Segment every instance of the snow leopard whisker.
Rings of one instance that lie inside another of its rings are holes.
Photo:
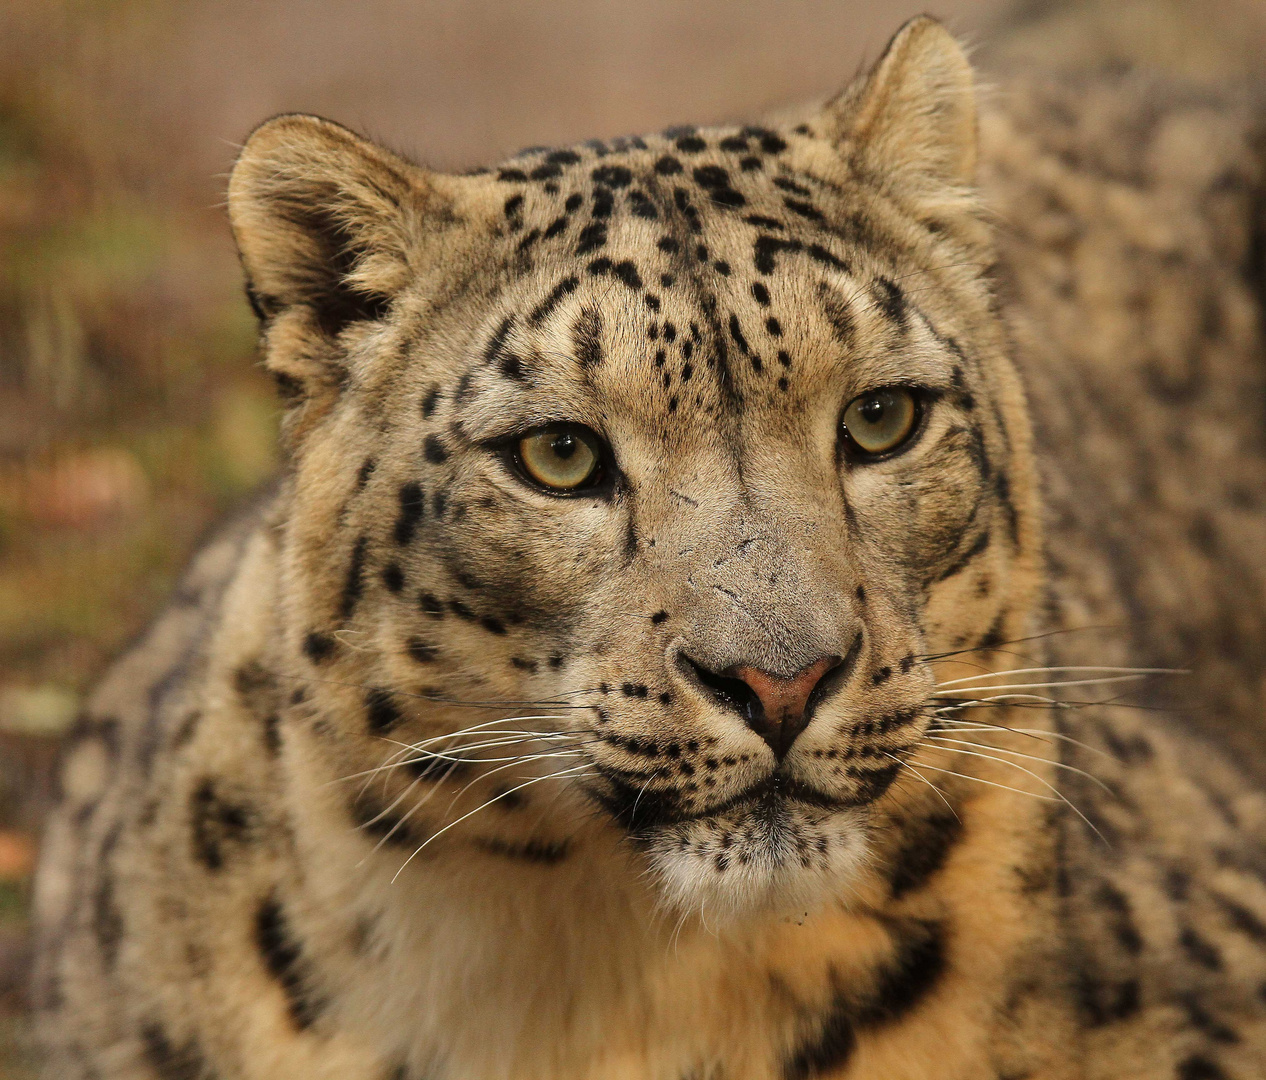
[[[997,652],[1006,647],[1063,635],[1096,631],[1111,631],[1120,633],[1126,629],[1123,625],[1102,624],[1077,627],[1063,628],[1006,640],[990,645],[980,645],[962,649],[920,655],[914,658],[917,663],[932,663],[952,657],[984,652],[988,653]]]
[[[948,718],[939,718],[938,723],[953,724],[952,731],[978,732],[993,731],[1023,734],[1040,740],[1053,739],[1076,746],[1084,750],[1113,760],[1112,755],[1102,749],[1076,739],[1066,734],[1042,729],[1022,728],[1000,725],[995,725],[977,721],[956,720]]]
[[[1067,806],[1106,844],[1106,840],[1086,815],[1059,790],[1035,772],[1015,762],[971,750],[946,748],[947,752],[984,759],[1008,766],[1030,776],[1051,792],[1052,796],[1035,796],[1061,802]],[[935,769],[932,766],[920,761],[921,766]],[[982,778],[975,777],[980,782],[989,783]]]
[[[911,772],[937,795],[957,821],[961,823],[961,819],[943,792],[914,767],[896,755],[884,751],[884,756],[895,762],[901,767]]]
[[[481,699],[465,700],[434,694],[420,693],[365,683],[353,682],[278,672],[274,672],[275,677],[307,683],[315,683],[369,691],[377,691],[397,696],[459,707],[480,708],[502,708],[516,706],[531,706],[583,710],[591,706],[573,704],[553,698],[539,699]],[[598,688],[567,691],[565,696],[573,696],[577,694],[600,692]]]
[[[404,828],[412,817],[436,795],[441,789],[438,782],[405,813],[380,840],[373,850],[378,851],[399,829]],[[506,765],[482,773],[467,784],[456,794],[441,818],[447,814],[461,797],[473,784],[515,764],[521,764],[550,757],[575,756],[574,754],[541,754],[517,759]],[[371,824],[387,815],[420,784],[424,782],[423,777],[418,777],[385,809],[365,824]],[[454,762],[449,767],[442,779],[451,774],[458,762]]]
[[[939,734],[929,734],[928,738],[947,745],[957,745],[976,748],[982,750],[990,750],[1041,763],[1079,775],[1095,784],[1110,795],[1114,794],[1109,786],[1089,772],[1058,760],[1021,752],[1003,747],[966,740],[950,738]]]
[[[498,793],[484,803],[445,826],[433,834],[408,856],[391,880],[393,884],[412,860],[426,847],[440,836],[475,814],[496,802],[509,796],[524,788],[550,780],[572,777],[594,768],[590,763],[585,764],[528,780],[505,791]]]
[[[992,691],[1008,691],[1081,686],[1109,685],[1127,682],[1137,682],[1150,678],[1145,673],[1107,677],[1096,679],[1056,680],[1040,682],[1005,684],[990,684],[949,688],[949,693],[964,693],[971,694]],[[942,692],[942,696],[947,696],[945,687],[938,687]]]
[[[949,680],[936,684],[938,689],[948,688],[980,678],[1039,674],[1063,672],[1068,673],[1105,673],[1118,675],[1141,676],[1156,674],[1189,674],[1189,670],[1166,668],[1151,668],[1120,666],[1084,665],[1050,665],[992,671],[984,676],[971,676]]]

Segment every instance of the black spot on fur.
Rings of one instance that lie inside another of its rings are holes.
[[[850,268],[849,264],[818,244],[812,244],[805,249],[806,253],[810,258],[819,263],[837,270],[847,272]]]
[[[506,199],[503,207],[505,216],[508,218],[514,217],[520,213],[524,202],[524,197],[521,192],[511,196]]]
[[[1206,1056],[1197,1054],[1184,1059],[1177,1067],[1176,1080],[1229,1080],[1227,1073],[1219,1066]]]
[[[786,1080],[810,1080],[842,1069],[854,1051],[856,1044],[856,1036],[848,1003],[841,998],[837,1000],[830,1013],[825,1017],[815,1038],[801,1047],[786,1063],[783,1070]]]
[[[434,619],[442,619],[444,615],[444,607],[441,601],[431,593],[423,591],[419,595],[418,600],[419,606],[423,612]]]
[[[145,1060],[161,1080],[215,1080],[216,1074],[211,1070],[196,1041],[192,1039],[180,1046],[173,1044],[162,1026],[156,1022],[143,1025],[140,1035]]]
[[[678,252],[681,247],[675,238],[664,236],[657,243],[657,247],[662,251],[669,254],[674,254]]]
[[[402,719],[391,692],[382,688],[372,688],[365,694],[365,705],[367,716],[368,729],[372,734],[381,735],[389,733],[400,723]]]
[[[596,183],[608,186],[612,188],[622,188],[628,186],[632,180],[632,174],[628,168],[621,166],[605,165],[593,169],[591,176]]]
[[[339,613],[343,620],[350,618],[363,592],[363,571],[368,539],[365,535],[360,535],[354,544],[341,597]]]
[[[729,329],[731,336],[743,355],[748,355],[750,351],[748,343],[742,331],[740,323],[737,315],[732,313],[729,320]]]
[[[334,638],[327,634],[311,630],[304,638],[303,651],[313,662],[321,662],[328,658],[334,650],[336,642]]]
[[[639,190],[629,191],[629,200],[632,211],[637,216],[647,220],[658,220],[659,212],[645,193]]]
[[[810,204],[802,201],[789,198],[785,198],[783,203],[795,213],[809,220],[816,222],[824,221],[822,213]]]
[[[425,509],[425,496],[420,484],[414,480],[403,484],[398,491],[399,512],[394,527],[394,541],[399,546],[405,546],[411,543],[414,538],[417,527],[423,517]]]
[[[945,930],[941,923],[933,921],[913,920],[896,928],[897,940],[893,958],[881,971],[877,985],[857,1013],[856,1024],[866,1027],[885,1025],[898,1021],[919,1004],[940,980],[946,969]]]
[[[249,808],[221,797],[214,778],[206,778],[197,785],[190,796],[190,824],[194,857],[210,871],[217,871],[224,868],[227,853],[248,840],[254,816]]]
[[[1077,973],[1075,984],[1077,1003],[1087,1024],[1092,1027],[1099,1027],[1127,1019],[1138,1012],[1141,1004],[1139,983],[1132,979],[1119,982],[1106,982],[1096,978],[1084,965]]]
[[[1110,917],[1112,932],[1119,946],[1129,955],[1138,955],[1143,949],[1143,940],[1132,919],[1131,906],[1127,897],[1118,889],[1107,881],[1101,883],[1095,895],[1096,904],[1106,910]]]
[[[598,187],[594,192],[593,199],[592,216],[596,219],[605,219],[611,216],[614,206],[614,196],[611,190],[605,187]]]
[[[447,460],[449,455],[448,451],[437,435],[427,435],[424,445],[424,454],[427,460],[434,464],[442,464]]]
[[[551,292],[538,304],[529,317],[529,322],[533,325],[540,325],[552,312],[564,298],[574,292],[580,281],[573,274],[559,282]]]
[[[546,229],[543,234],[543,239],[551,239],[561,233],[568,226],[568,217],[564,214],[556,218]]]
[[[642,280],[635,265],[630,261],[623,261],[612,266],[612,273],[627,286],[632,289],[640,290],[642,286]]]
[[[773,179],[774,186],[784,191],[807,197],[812,194],[811,190],[803,185],[787,177],[778,176]]]
[[[780,238],[762,234],[757,237],[754,243],[754,265],[759,272],[766,275],[773,273],[777,267],[776,258],[779,254],[789,252],[797,252],[803,249],[801,242],[793,240],[784,240]]]
[[[355,487],[357,491],[363,490],[376,467],[376,460],[371,457],[367,457],[362,463],[358,470],[356,478]]]
[[[601,342],[602,326],[601,314],[597,307],[587,306],[582,308],[580,313],[572,327],[573,346],[576,358],[583,368],[591,369],[602,363],[603,355]]]
[[[424,418],[430,418],[434,413],[441,397],[441,392],[438,386],[432,386],[428,391],[422,402],[421,409],[421,413]]]
[[[259,906],[255,921],[255,940],[265,967],[281,986],[285,995],[290,1015],[296,1027],[301,1030],[308,1029],[323,1010],[323,1003],[313,995],[307,985],[310,980],[300,944],[296,939],[283,909],[275,896],[270,896]]]
[[[406,821],[377,803],[368,792],[362,791],[355,796],[349,805],[349,812],[357,828],[383,842],[413,852],[422,840]]]
[[[510,315],[503,319],[485,347],[484,356],[485,362],[491,364],[500,360],[505,349],[505,345],[514,323],[514,316]],[[429,416],[434,407],[433,401],[429,412],[424,402],[423,411],[424,417]],[[432,396],[438,396],[438,389],[433,389],[426,400],[431,401]]]
[[[428,663],[433,662],[438,654],[437,647],[424,641],[417,637],[410,637],[406,644],[406,650],[411,659],[419,663]]]
[[[962,836],[962,822],[955,816],[947,812],[941,812],[913,825],[905,835],[894,857],[889,877],[893,897],[897,898],[926,884],[944,865],[952,848]],[[883,668],[890,673],[891,668]]]
[[[771,301],[769,292],[764,284],[760,282],[754,282],[751,287],[751,292],[754,299],[762,306],[768,307]]]
[[[707,145],[704,139],[695,135],[684,135],[676,140],[675,145],[678,150],[687,153],[696,153],[701,152],[705,149]]]
[[[124,935],[124,924],[123,915],[117,900],[111,856],[121,834],[117,824],[107,836],[102,845],[100,859],[100,875],[92,897],[92,929],[102,956],[103,963],[107,970],[113,969],[117,960],[118,949]]]
[[[547,841],[531,839],[521,844],[516,844],[497,839],[489,838],[480,841],[480,847],[491,854],[514,860],[542,865],[555,865],[565,859],[570,851],[567,841]]]
[[[581,230],[578,237],[576,250],[579,255],[587,254],[604,246],[607,240],[607,226],[603,221],[592,222]]]
[[[971,563],[988,549],[991,538],[989,531],[983,531],[973,542],[970,547],[951,563],[937,578],[937,582],[944,581],[962,572]]]
[[[1209,970],[1221,970],[1223,962],[1221,955],[1214,945],[1206,940],[1192,928],[1188,927],[1179,934],[1179,941],[1191,960],[1197,964]]]
[[[1259,945],[1266,945],[1266,923],[1257,915],[1246,907],[1220,894],[1211,894],[1214,900],[1237,930],[1246,935]]]
[[[877,309],[892,321],[901,326],[905,326],[906,316],[906,298],[900,288],[892,281],[884,277],[880,277],[875,280],[872,291]]]
[[[382,568],[382,582],[390,593],[397,593],[404,588],[404,572],[400,567],[400,562],[390,562]]]

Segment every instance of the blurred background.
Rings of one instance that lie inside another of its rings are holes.
[[[457,169],[488,163],[528,146],[658,129],[674,123],[734,120],[827,95],[842,86],[906,18],[929,6],[918,0],[69,0],[0,0],[0,1080],[33,1077],[23,1015],[29,883],[60,741],[93,677],[158,608],[200,535],[225,510],[273,471],[277,407],[256,363],[253,320],[244,301],[221,200],[235,148],[258,121],[281,111],[326,114],[434,167]],[[929,7],[978,46],[984,66],[1032,61],[1074,67],[1138,59],[1189,78],[1244,77],[1266,52],[1266,0],[940,0]]]

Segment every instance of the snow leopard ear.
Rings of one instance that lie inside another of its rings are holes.
[[[327,411],[348,379],[349,347],[358,330],[383,317],[403,287],[442,266],[469,226],[458,205],[468,203],[465,178],[427,171],[331,122],[313,116],[294,114],[270,119],[252,133],[237,160],[229,180],[228,211],[245,273],[248,298],[261,320],[264,361],[289,407],[285,433],[292,444]]]
[[[917,189],[967,187],[974,183],[977,153],[977,114],[973,71],[963,49],[941,23],[926,15],[913,18],[896,34],[873,69],[824,106],[812,126],[833,143],[860,172],[878,178],[894,178]]]
[[[432,175],[340,126],[312,115],[283,115],[265,122],[251,134],[231,173],[228,196],[229,215],[246,275],[252,303],[264,318],[299,305],[307,309],[325,334],[332,338],[352,322],[380,317],[393,294],[404,284],[432,219],[443,216],[444,198],[437,192]]]

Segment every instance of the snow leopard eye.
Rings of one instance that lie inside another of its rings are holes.
[[[579,425],[561,424],[535,430],[521,437],[515,446],[515,459],[523,476],[537,486],[556,493],[576,494],[590,491],[599,485],[603,478],[603,444],[595,433]]]
[[[908,442],[918,427],[921,410],[921,403],[915,391],[907,387],[895,386],[869,391],[853,399],[845,408],[841,421],[841,433],[847,448],[863,461],[895,452]]]

